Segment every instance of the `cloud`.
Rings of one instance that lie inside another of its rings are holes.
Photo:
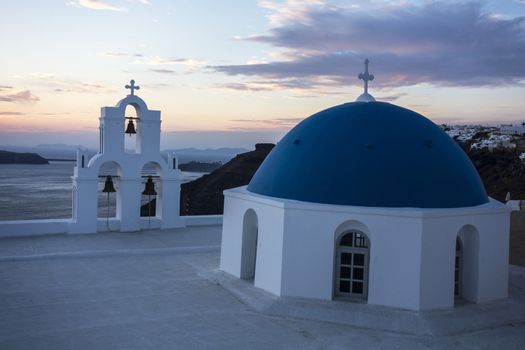
[[[4,112],[0,111],[0,116],[21,116],[25,114],[21,112],[8,112],[10,111]]]
[[[12,89],[14,87],[10,86],[0,85],[0,91],[3,91]]]
[[[260,91],[267,91],[271,90],[267,87],[263,86],[258,86],[248,83],[225,83],[221,84],[217,84],[216,87],[222,89],[228,90],[243,91],[259,92]]]
[[[46,73],[31,73],[31,76],[38,79],[52,79],[56,77],[52,74]]]
[[[143,57],[143,55],[139,53],[132,54],[128,53],[120,52],[101,52],[97,54],[102,57],[114,58],[121,57]]]
[[[65,1],[65,5],[81,8],[85,8],[95,10],[105,10],[121,12],[127,12],[127,8],[115,5],[108,1],[96,0],[76,0],[72,1],[72,0]]]
[[[397,93],[395,94],[380,96],[377,97],[377,100],[384,101],[390,101],[390,102],[398,100],[398,99],[408,95],[407,93]]]
[[[174,70],[168,69],[150,69],[150,71],[158,73],[167,74],[176,74],[178,73]]]
[[[289,78],[279,78],[279,76],[275,76],[273,80],[270,78],[257,80],[252,80],[244,82],[236,82],[216,84],[215,83],[214,88],[225,90],[244,92],[270,92],[280,90],[284,90],[293,94],[288,97],[306,98],[309,97],[318,97],[322,95],[332,94],[334,95],[345,94],[348,92],[341,92],[333,90],[340,85],[337,82],[321,77],[308,77],[288,79]]]
[[[369,57],[371,61],[370,71],[377,76],[372,85],[376,87],[395,87],[426,83],[437,86],[495,86],[521,84],[525,79],[525,17],[503,18],[491,16],[480,2],[454,3],[440,1],[428,2],[423,5],[405,2],[400,4],[376,6],[344,7],[329,4],[322,1],[306,1],[290,0],[283,4],[264,1],[262,5],[273,12],[269,17],[273,26],[267,34],[250,36],[244,40],[267,43],[280,48],[286,48],[289,59],[257,64],[221,65],[209,67],[217,71],[230,75],[256,76],[274,80],[295,79],[307,82],[320,78],[335,86],[361,85],[356,75],[362,70],[364,58]]]
[[[74,114],[70,112],[42,112],[37,114],[47,116],[58,116],[69,115]]]
[[[169,84],[165,83],[155,82],[157,83],[141,83],[140,86],[145,88],[152,89],[165,89],[165,88],[170,86]]]
[[[251,119],[247,118],[245,119],[234,119],[230,120],[231,122],[240,123],[256,124],[263,125],[271,126],[273,128],[290,128],[294,126],[299,122],[305,118],[283,118],[261,119]],[[241,127],[235,127],[236,131],[241,129],[245,130],[249,130],[251,128]]]
[[[52,74],[46,73],[32,73],[31,75],[39,81],[39,83],[47,87],[52,88],[56,92],[92,93],[109,93],[117,91],[113,88],[109,88],[99,83],[91,82],[77,81],[79,80],[63,79],[59,78]]]
[[[0,89],[0,102],[23,103],[31,103],[39,101],[40,99],[39,97],[34,95],[30,90],[16,90],[11,87],[6,86],[2,86],[3,89]]]
[[[326,1],[322,0],[288,0],[283,3],[278,3],[273,1],[262,0],[257,3],[262,8],[272,11],[267,17],[272,26],[279,26],[290,21],[304,23],[310,23],[310,12],[314,11],[318,8],[322,8],[326,6]]]
[[[308,81],[297,79],[287,79],[273,80],[261,80],[251,81],[244,83],[230,83],[218,84],[217,87],[218,87],[230,90],[245,91],[272,91],[277,89],[298,90],[307,90],[315,88],[317,83],[313,81]]]
[[[190,66],[195,67],[201,67],[206,65],[206,61],[197,59],[182,58],[176,57],[149,56],[149,57],[140,58],[134,62],[135,64],[150,65],[169,65],[178,64]]]

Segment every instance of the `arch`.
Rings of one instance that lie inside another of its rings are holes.
[[[111,175],[122,177],[124,173],[124,168],[118,160],[112,159],[112,157],[108,157],[102,154],[97,154],[89,160],[87,167],[91,170],[91,174],[96,176],[101,175],[101,171],[106,171],[109,163],[114,164],[109,168],[115,170]]]
[[[122,113],[124,113],[126,107],[129,105],[133,106],[135,109],[139,118],[141,118],[144,116],[144,112],[148,111],[148,108],[144,100],[143,100],[139,97],[135,95],[128,95],[117,103],[116,107],[122,110]]]
[[[127,103],[124,107],[124,111],[127,111],[133,108],[135,112],[137,118],[141,119],[142,115],[142,108],[138,103],[130,102],[132,103]]]
[[[98,183],[97,204],[97,217],[109,219],[109,218],[120,217],[121,205],[119,198],[119,179],[123,173],[121,165],[116,161],[108,160],[106,161],[101,161],[96,164],[97,168]],[[116,193],[102,193],[106,180],[107,175],[111,177]],[[107,220],[108,225],[109,227],[109,222]]]
[[[472,225],[468,224],[463,226],[458,232],[456,238],[456,242],[460,241],[461,257],[461,266],[460,295],[462,299],[475,302],[477,300],[479,291],[478,283],[479,279],[479,231]]]
[[[143,161],[141,165],[140,166],[141,171],[143,171],[146,167],[146,170],[152,170],[149,172],[154,172],[154,175],[158,176],[162,176],[165,175],[168,170],[168,167],[166,161],[161,157],[153,157],[157,159],[151,160],[151,159]]]
[[[253,280],[255,279],[256,269],[257,247],[258,237],[258,218],[256,212],[252,209],[248,209],[245,213],[243,219],[242,239],[241,256],[241,269],[240,276],[242,279]]]
[[[368,295],[370,250],[371,244],[367,227],[363,224],[357,221],[352,220],[344,223],[337,228],[335,236],[334,262],[333,295],[339,297],[348,297],[367,300]]]
[[[142,165],[141,172],[142,182],[144,191],[146,189],[146,185],[150,179],[154,182],[155,195],[146,195],[142,194],[141,199],[141,204],[140,217],[161,217],[162,209],[162,166],[158,163],[154,161],[147,161]]]
[[[140,109],[133,104],[127,104],[124,108],[124,114],[123,112],[124,120],[122,133],[124,134],[124,151],[127,153],[138,153],[138,140],[140,132]],[[126,134],[127,128],[133,124],[136,134]],[[127,119],[132,118],[134,119]]]
[[[365,234],[369,239],[370,235],[370,231],[366,225],[359,221],[355,220],[348,220],[338,225],[335,231],[335,237],[336,241],[340,238],[341,234],[345,233],[346,231],[355,230],[360,231]]]

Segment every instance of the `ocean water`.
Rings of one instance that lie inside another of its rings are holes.
[[[70,218],[72,209],[72,179],[74,162],[51,162],[47,165],[0,164],[0,220],[18,220],[64,218]],[[99,192],[99,202],[98,207],[99,217],[114,216],[115,210],[115,194],[110,194],[109,207],[107,201],[107,194]],[[183,183],[191,181],[205,174],[197,173],[183,172]],[[109,174],[114,172],[112,168],[102,169],[100,173]],[[103,178],[99,182],[99,190],[103,189]]]

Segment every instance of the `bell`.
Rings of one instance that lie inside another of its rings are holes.
[[[112,193],[116,192],[116,191],[113,184],[112,178],[111,176],[107,176],[105,182],[104,188],[102,191],[102,192],[107,193]]]
[[[125,133],[130,135],[131,136],[132,134],[136,134],[136,132],[134,124],[132,119],[129,119],[129,120]]]
[[[155,185],[153,181],[151,176],[148,176],[148,179],[145,185],[145,190],[141,193],[144,195],[152,196],[150,195],[157,195],[157,193],[155,190]]]

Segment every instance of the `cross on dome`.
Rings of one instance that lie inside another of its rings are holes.
[[[364,62],[365,66],[365,73],[360,73],[358,77],[359,79],[364,81],[364,93],[358,97],[356,101],[363,102],[371,102],[376,101],[374,97],[368,93],[368,82],[374,80],[374,76],[373,74],[369,74],[368,67],[369,63],[369,59],[367,57]]]
[[[141,87],[137,85],[136,87],[135,82],[132,78],[132,80],[130,80],[130,85],[125,85],[126,90],[127,89],[130,89],[131,92],[130,95],[134,96],[134,90],[139,90],[140,88]]]
[[[367,93],[368,93],[368,82],[374,80],[374,76],[373,74],[369,74],[368,67],[369,63],[369,59],[368,58],[364,60],[365,68],[365,73],[360,73],[358,77],[360,79],[364,81],[364,92]]]

